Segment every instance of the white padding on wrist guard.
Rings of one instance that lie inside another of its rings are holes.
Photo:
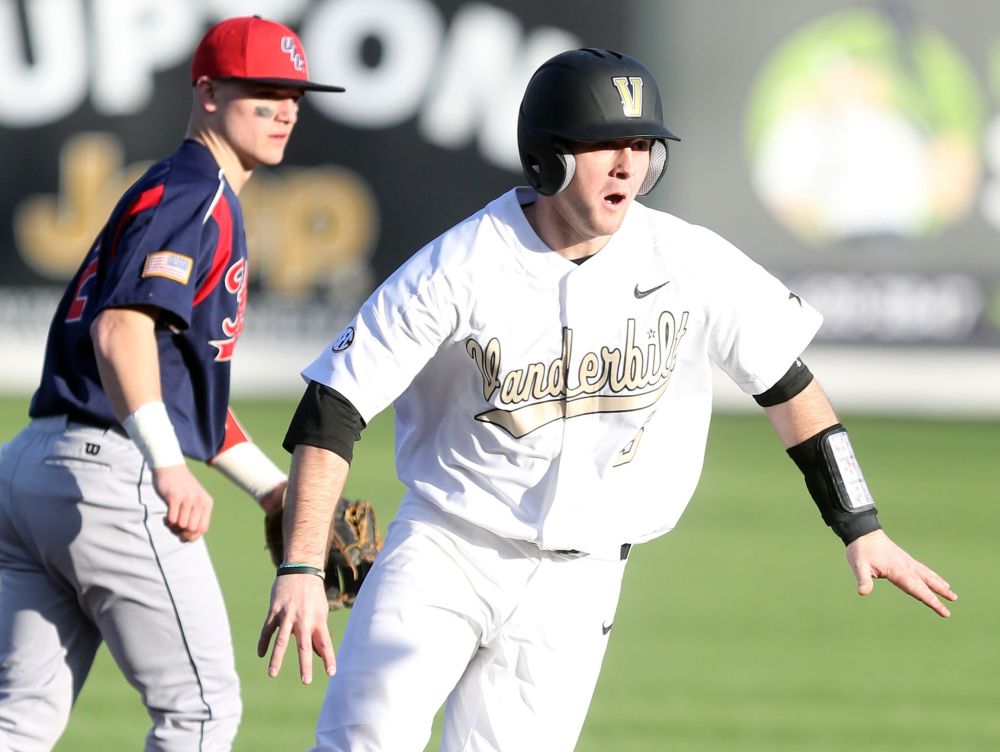
[[[154,469],[185,464],[185,460],[164,403],[159,400],[143,404],[123,421],[123,426],[131,439],[136,445],[149,466]]]
[[[838,500],[847,512],[858,512],[874,507],[874,500],[862,473],[860,466],[846,431],[842,429],[838,431],[827,433],[821,440],[821,448],[837,488]]]
[[[276,466],[264,452],[254,443],[249,440],[234,445],[219,454],[211,460],[211,465],[258,501],[267,495],[277,485],[287,479],[286,474]]]

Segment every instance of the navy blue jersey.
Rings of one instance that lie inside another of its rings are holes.
[[[160,310],[156,331],[163,398],[185,455],[202,461],[214,457],[223,442],[230,387],[230,361],[242,327],[247,298],[247,253],[242,212],[237,198],[210,152],[201,144],[187,139],[172,155],[152,166],[122,197],[65,292],[50,327],[41,382],[28,410],[32,417],[66,414],[111,427],[119,424],[101,385],[89,328],[103,309],[133,306],[152,306]]]

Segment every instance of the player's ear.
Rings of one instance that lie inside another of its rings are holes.
[[[216,81],[206,76],[202,76],[197,79],[193,86],[195,100],[203,111],[214,112],[219,108],[219,88]]]

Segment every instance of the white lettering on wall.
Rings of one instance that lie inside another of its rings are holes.
[[[30,65],[21,38],[15,0],[0,0],[0,68],[5,74],[0,90],[0,125],[19,128],[29,128],[57,121],[74,111],[85,100],[87,84],[87,54],[84,36],[85,18],[80,0],[35,0],[24,5],[33,60]]]
[[[384,0],[374,3],[363,0],[331,0],[320,5],[303,20],[302,40],[308,56],[311,76],[322,81],[329,80],[346,87],[348,94],[341,97],[315,97],[310,102],[332,120],[363,127],[380,128],[396,125],[412,117],[418,106],[431,75],[444,31],[440,12],[427,0]],[[381,58],[375,67],[366,66],[359,53],[362,43],[368,37],[377,39],[381,47]]]
[[[302,0],[248,2],[236,0],[38,0],[24,4],[31,59],[23,48],[16,0],[0,0],[0,69],[6,72],[0,91],[0,127],[29,128],[56,122],[73,114],[88,96],[96,114],[116,118],[140,112],[156,97],[156,72],[187,66],[194,48],[207,26],[224,17],[257,12],[296,27],[307,51],[311,79],[346,86],[346,96],[310,96],[310,104],[326,118],[353,128],[384,129],[415,119],[424,140],[450,150],[475,144],[488,162],[510,169],[517,168],[516,111],[528,77],[546,58],[580,43],[570,32],[552,27],[525,30],[515,14],[484,2],[468,2],[457,9],[449,29],[439,8],[430,0],[326,0],[310,6]],[[362,59],[362,47],[368,39],[376,41],[381,54],[370,63]],[[187,92],[176,91],[169,96],[185,97]]]
[[[188,64],[193,48],[203,31],[200,17],[191,0],[174,0],[168,3],[161,0],[93,0],[93,22],[94,34],[91,43],[90,57],[93,65],[92,100],[94,107],[100,113],[113,116],[130,114],[146,107],[154,96],[154,74],[158,71]]]
[[[577,39],[563,30],[549,28],[532,31],[526,39],[519,19],[509,12],[481,3],[472,3],[461,8],[454,18],[440,56],[437,69],[429,85],[419,121],[420,132],[430,143],[453,149],[466,147],[478,132],[480,150],[491,162],[515,169],[518,164],[516,145],[516,116],[521,97],[532,72],[543,62],[557,52],[577,45]]]

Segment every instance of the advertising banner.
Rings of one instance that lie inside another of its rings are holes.
[[[8,358],[0,382],[18,389],[32,389],[39,370],[46,329],[57,300],[120,194],[149,164],[172,151],[182,140],[191,102],[189,62],[199,38],[212,23],[227,16],[255,13],[289,24],[302,38],[312,79],[344,85],[346,94],[307,94],[282,165],[257,171],[241,193],[251,257],[247,324],[237,360],[257,382],[297,385],[297,368],[336,333],[372,289],[416,249],[520,180],[515,137],[517,106],[530,73],[549,56],[593,39],[611,48],[624,43],[625,14],[580,13],[574,0],[490,3],[455,0],[258,0],[254,2],[219,0],[0,0],[0,170],[0,329]],[[277,362],[288,364],[284,369],[257,367]]]
[[[997,348],[1000,334],[1000,5],[985,3],[941,3],[928,0],[841,2],[826,0],[769,0],[765,3],[672,1],[645,5],[660,18],[661,43],[647,45],[666,92],[669,126],[684,139],[674,150],[667,187],[656,196],[661,206],[728,236],[825,314],[819,342],[856,345]]]
[[[1000,388],[993,385],[1000,334],[1000,5],[912,0],[772,0],[754,4],[719,0],[627,0],[609,5],[588,0],[504,0],[0,0],[0,216],[0,346],[5,354],[0,389],[21,393],[35,387],[47,325],[58,298],[119,195],[147,165],[172,151],[182,139],[191,102],[189,60],[200,35],[219,18],[256,12],[290,25],[303,39],[312,79],[345,86],[346,94],[308,94],[282,165],[257,171],[241,193],[251,256],[247,322],[234,364],[236,390],[299,391],[298,371],[332,338],[374,287],[422,245],[514,184],[522,183],[515,141],[516,110],[528,76],[543,60],[569,47],[600,46],[629,52],[647,64],[661,85],[666,125],[683,140],[671,146],[667,175],[644,202],[721,233],[779,277],[826,316],[816,346],[845,376],[843,392],[865,407],[866,373],[877,366],[885,382],[869,401],[884,410],[897,406],[893,398],[926,405],[935,385],[961,378],[964,391],[941,404],[1000,413]]]

